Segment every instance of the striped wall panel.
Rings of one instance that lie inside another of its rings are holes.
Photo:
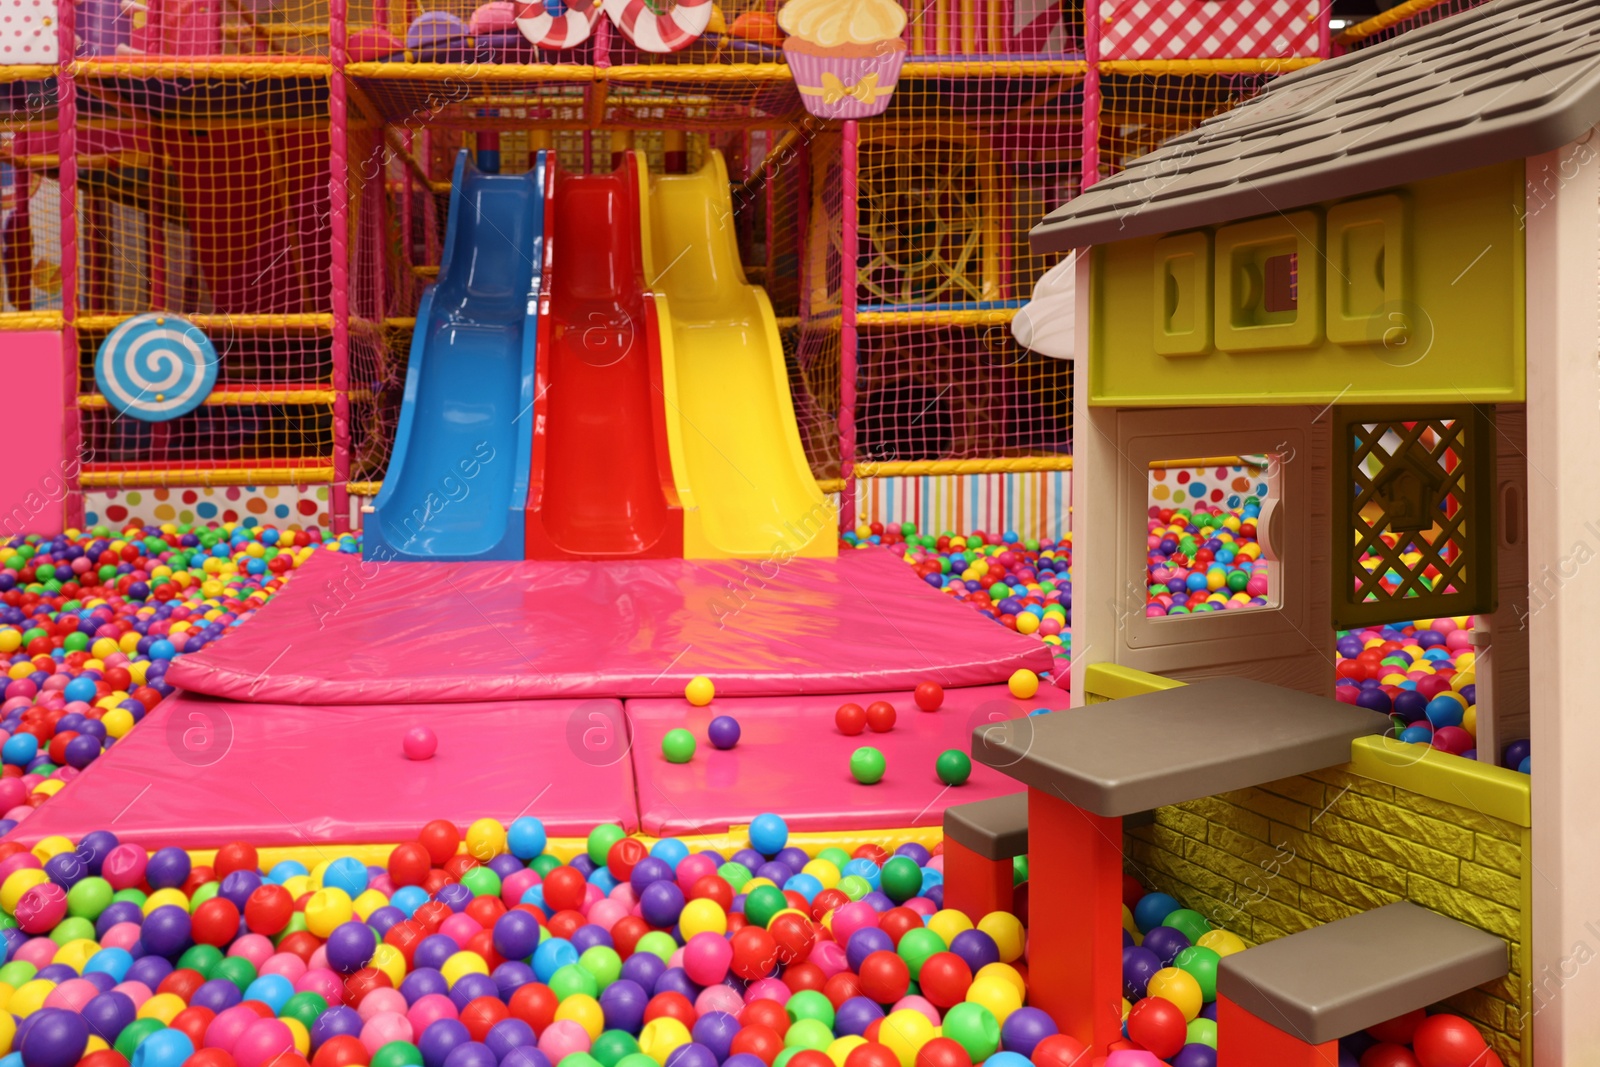
[[[995,532],[1016,531],[1020,536],[1057,540],[1070,528],[1071,471],[1045,471],[1037,472],[860,479],[857,484],[857,516],[860,523],[882,522],[886,524],[913,521],[920,532]]]

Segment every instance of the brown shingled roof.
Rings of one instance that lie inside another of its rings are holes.
[[[1551,151],[1576,140],[1600,121],[1600,0],[1494,0],[1486,5],[1396,37],[1385,44],[1283,76],[1253,99],[1171,140],[1050,214],[1030,234],[1035,252],[1053,252],[1266,214]]]

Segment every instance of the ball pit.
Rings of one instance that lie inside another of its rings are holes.
[[[1269,563],[1262,559],[1256,525],[1261,509],[1261,499],[1249,495],[1237,509],[1214,508],[1202,503],[1192,508],[1150,507],[1147,532],[1148,577],[1146,616],[1160,617],[1265,606],[1270,589]]]
[[[325,542],[320,530],[231,525],[210,527],[166,525],[158,529],[129,526],[115,532],[103,525],[49,537],[12,537],[0,552],[0,649],[7,667],[0,717],[0,834],[10,830],[138,724],[171,689],[164,679],[171,661],[218,641],[271,599],[290,573],[320,547],[343,549],[343,543]]]

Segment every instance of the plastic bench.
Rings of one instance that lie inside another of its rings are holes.
[[[943,823],[945,842],[945,905],[976,917],[998,910],[1011,910],[1013,903],[1013,859],[1028,852],[1027,792],[1018,793],[946,808]]]
[[[1399,902],[1274,940],[1222,959],[1218,972],[1218,1060],[1223,1067],[1327,1067],[1338,1062],[1337,1039],[1501,977],[1508,972],[1509,949],[1505,940],[1408,902]]]

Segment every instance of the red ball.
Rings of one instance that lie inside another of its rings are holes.
[[[858,975],[848,971],[842,971],[828,978],[822,991],[836,1010],[847,1000],[853,997],[863,995]]]
[[[276,935],[287,926],[294,911],[293,899],[287,890],[277,884],[264,884],[255,889],[247,899],[244,915],[248,927],[252,932],[268,936]]]
[[[483,865],[478,859],[465,853],[459,853],[446,860],[442,869],[452,880],[459,881],[469,871]]]
[[[831,1059],[823,1052],[812,1049],[803,1049],[789,1058],[788,1063],[791,1067],[834,1067]]]
[[[818,965],[810,963],[800,963],[785,967],[783,974],[783,981],[793,993],[807,990],[822,991],[826,984],[828,977]]]
[[[785,911],[772,919],[767,928],[776,943],[778,961],[786,965],[804,962],[810,955],[816,943],[817,935],[815,926],[803,915]]]
[[[210,1009],[199,1006],[191,1006],[176,1014],[168,1026],[186,1034],[197,1049],[203,1046],[206,1028],[215,1017],[216,1013]]]
[[[477,896],[470,902],[465,910],[466,914],[486,929],[491,929],[499,918],[506,913],[507,909],[505,905],[498,896]]]
[[[1036,1067],[1086,1067],[1088,1062],[1086,1046],[1072,1036],[1058,1033],[1046,1037],[1035,1046],[1031,1058]]]
[[[321,940],[308,931],[302,930],[285,936],[278,944],[278,950],[299,956],[303,960],[309,963],[311,957],[322,944]]]
[[[639,940],[650,931],[649,925],[642,917],[630,915],[622,918],[613,926],[611,933],[615,950],[625,959],[632,954]]]
[[[227,898],[217,896],[205,901],[195,909],[191,918],[191,936],[196,943],[220,947],[226,946],[239,935],[240,910]]]
[[[584,916],[576,910],[562,910],[549,918],[547,925],[552,935],[559,938],[568,939],[582,926],[586,924]]]
[[[929,957],[924,963],[919,975],[919,983],[922,995],[938,1008],[945,1009],[962,1002],[973,980],[972,968],[959,956],[950,952],[940,952]]]
[[[878,922],[879,928],[888,935],[897,947],[902,938],[911,930],[923,928],[924,924],[920,915],[907,907],[897,907],[889,910],[881,915]]]
[[[404,958],[408,970],[412,967],[414,954],[417,947],[427,935],[424,925],[414,919],[406,919],[391,926],[384,936],[383,941],[400,952]]]
[[[627,837],[615,841],[608,851],[606,865],[610,872],[619,882],[628,880],[635,865],[649,854],[647,849],[637,838]]]
[[[1410,1045],[1417,1029],[1427,1017],[1425,1010],[1416,1009],[1368,1028],[1365,1032],[1379,1042],[1403,1045]]]
[[[420,885],[430,897],[436,897],[445,885],[451,884],[459,880],[441,868],[433,868],[428,871]]]
[[[1170,1059],[1186,1044],[1187,1021],[1181,1009],[1165,998],[1150,996],[1133,1005],[1127,1019],[1127,1033],[1129,1038],[1162,1059]]]
[[[791,1023],[785,1008],[775,1000],[767,999],[758,999],[747,1004],[737,1016],[742,1027],[767,1028],[780,1038],[785,1036]]]
[[[783,1039],[768,1026],[744,1026],[734,1037],[730,1045],[730,1055],[745,1053],[755,1055],[769,1066],[784,1048]]]
[[[773,970],[777,962],[777,945],[775,939],[767,930],[753,926],[746,926],[732,937],[733,958],[731,968],[736,975],[749,981],[765,977]]]
[[[176,995],[186,1003],[190,1001],[193,995],[206,980],[203,975],[193,969],[183,968],[171,972],[161,980],[156,990],[157,993],[171,993]]]
[[[481,996],[469,1001],[461,1011],[460,1020],[467,1030],[473,1041],[483,1042],[494,1025],[510,1017],[510,1008],[497,997]]]
[[[859,973],[863,995],[881,1004],[892,1004],[907,994],[910,980],[909,966],[896,953],[884,950],[870,953],[862,962]]]
[[[217,851],[213,864],[214,869],[219,880],[236,871],[256,872],[259,867],[259,856],[256,848],[248,843],[240,841],[227,844]]]
[[[1478,1030],[1464,1018],[1449,1014],[1437,1014],[1429,1017],[1418,1026],[1413,1037],[1413,1051],[1422,1067],[1479,1067],[1478,1059],[1487,1047],[1485,1040]]]
[[[460,831],[455,825],[447,820],[440,819],[431,821],[424,826],[419,835],[419,841],[428,852],[433,866],[441,866],[457,853],[462,840]]]
[[[192,897],[196,891],[205,884],[218,880],[212,867],[204,865],[195,865],[181,887],[185,895]]]
[[[930,712],[938,710],[942,705],[944,697],[944,690],[939,683],[932,681],[924,681],[917,686],[914,692],[914,701],[923,712]]]
[[[402,842],[392,851],[388,860],[387,869],[391,879],[397,887],[420,885],[428,874],[432,866],[431,856],[426,848],[419,842]]]
[[[363,1067],[370,1062],[370,1056],[361,1041],[355,1036],[347,1034],[339,1034],[325,1041],[317,1050],[312,1061],[312,1067]]]
[[[695,882],[687,895],[689,900],[709,899],[718,904],[724,912],[731,910],[734,894],[730,883],[720,876],[714,874],[704,876]]]
[[[552,990],[542,983],[532,982],[518,988],[509,1001],[510,1014],[528,1024],[537,1033],[541,1033],[553,1022],[559,1002]]]
[[[561,866],[551,870],[543,882],[545,904],[558,911],[565,910],[578,911],[584,903],[587,886],[586,880],[582,873],[569,866]]]
[[[835,718],[836,727],[842,733],[848,736],[856,736],[863,732],[867,724],[867,716],[865,711],[860,705],[853,703],[844,703],[837,710]]]
[[[868,726],[873,732],[882,733],[890,731],[895,726],[896,714],[894,707],[886,701],[877,701],[870,704],[866,710],[866,718]]]
[[[108,1048],[89,1053],[78,1062],[78,1067],[128,1067],[128,1060],[113,1049]],[[225,1063],[219,1059],[201,1059],[201,1053],[197,1053],[185,1061],[185,1067],[236,1067],[231,1055],[215,1049],[207,1049],[202,1052],[215,1052],[226,1058]]]
[[[814,897],[808,910],[814,920],[821,921],[831,911],[850,902],[849,896],[837,889],[825,889]]]
[[[1122,877],[1122,902],[1132,910],[1147,892],[1144,886],[1133,876],[1125,873]]]
[[[393,984],[386,972],[368,966],[358,971],[346,979],[343,989],[344,1002],[349,1006],[357,1007],[367,994],[378,988],[392,988]]]
[[[1360,1058],[1360,1067],[1420,1067],[1419,1062],[1409,1049],[1393,1043],[1383,1042],[1368,1049]]]
[[[951,1038],[938,1037],[929,1041],[918,1050],[915,1059],[915,1067],[971,1067],[971,1060],[965,1049]]]
[[[430,900],[419,906],[413,913],[412,918],[423,925],[428,935],[437,932],[440,925],[454,913],[450,907],[442,901]]]
[[[885,1045],[869,1039],[867,1043],[855,1047],[846,1057],[845,1067],[900,1067],[897,1055]]]

